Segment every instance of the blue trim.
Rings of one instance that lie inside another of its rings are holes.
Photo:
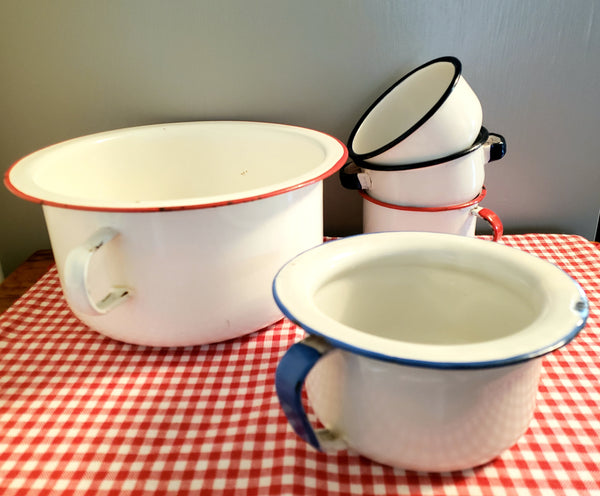
[[[303,329],[308,333],[322,338],[334,347],[349,351],[366,357],[388,362],[404,365],[435,369],[459,370],[492,368],[518,364],[550,353],[571,342],[585,326],[589,313],[589,302],[582,288],[572,277],[565,273],[573,282],[576,286],[581,298],[579,307],[575,309],[580,314],[580,319],[576,326],[555,342],[530,352],[495,360],[471,362],[442,362],[412,359],[389,355],[357,347],[334,338],[303,323],[291,313],[278,296],[276,288],[276,282],[283,266],[275,277],[273,282],[272,289],[274,300],[286,318]],[[363,236],[368,234],[356,235]]]

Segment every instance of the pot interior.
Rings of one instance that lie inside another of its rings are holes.
[[[470,267],[432,261],[425,263],[419,255],[407,257],[388,257],[374,260],[345,271],[326,281],[314,294],[314,304],[327,316],[344,325],[368,334],[408,343],[443,345],[478,343],[495,340],[522,331],[536,319],[542,307],[541,295],[529,291],[518,278],[503,277],[499,279]]]
[[[546,354],[568,343],[584,327],[589,311],[587,300],[580,286],[563,271],[552,264],[519,250],[485,240],[448,234],[419,232],[381,232],[360,235],[326,243],[297,256],[279,271],[272,286],[275,300],[286,316],[312,334],[321,336],[336,346],[364,355],[396,362],[435,368],[480,368],[512,364]]]
[[[357,130],[351,144],[352,151],[359,155],[365,155],[384,147],[406,133],[422,119],[429,111],[435,107],[453,83],[457,75],[457,68],[455,64],[449,61],[440,61],[417,70],[400,81],[385,94],[366,115]]]
[[[217,121],[213,122],[180,123],[149,126],[112,131],[75,139],[41,150],[16,163],[10,172],[9,186],[14,192],[42,202],[87,207],[135,209],[144,207],[165,208],[187,206],[211,206],[215,203],[233,203],[270,195],[322,179],[339,168],[345,160],[345,148],[338,140],[319,132],[297,127],[263,123]]]

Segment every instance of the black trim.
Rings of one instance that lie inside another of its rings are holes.
[[[380,154],[388,150],[396,145],[410,135],[432,116],[441,106],[447,99],[457,84],[462,72],[462,64],[458,58],[451,56],[445,56],[430,61],[420,66],[404,76],[390,87],[381,95],[375,101],[366,111],[361,117],[351,133],[348,142],[348,150],[350,155],[354,160],[371,158]],[[377,149],[364,154],[354,153],[352,145],[355,137],[359,129],[364,121],[374,108],[392,91],[403,82],[417,72],[429,66],[441,62],[449,62],[455,66],[455,74],[450,84],[442,96],[431,109],[426,112],[423,117],[410,128],[394,140],[383,146]]]
[[[396,171],[417,169],[436,165],[458,159],[474,151],[484,145],[487,141],[490,135],[489,131],[484,127],[482,127],[475,142],[469,147],[465,149],[448,156],[429,160],[423,162],[404,164],[391,165],[375,164],[358,159],[353,159],[355,164],[364,169],[387,171]],[[504,139],[500,135],[496,135],[501,137],[503,143]]]

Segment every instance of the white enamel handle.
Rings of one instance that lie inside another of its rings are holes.
[[[128,287],[113,286],[103,298],[98,301],[93,300],[89,290],[87,281],[90,262],[95,253],[119,234],[114,228],[104,227],[95,232],[88,240],[70,251],[67,256],[64,269],[64,289],[69,302],[75,310],[90,315],[100,315],[108,312],[128,298],[132,292]]]

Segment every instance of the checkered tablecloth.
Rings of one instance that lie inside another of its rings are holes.
[[[583,285],[592,306],[587,326],[572,343],[545,358],[536,414],[529,430],[514,447],[488,465],[471,470],[440,474],[414,473],[383,466],[348,452],[325,454],[315,452],[294,435],[280,409],[274,390],[274,371],[280,357],[290,345],[305,334],[286,320],[253,334],[221,344],[175,349],[165,349],[128,345],[105,338],[75,320],[63,299],[54,267],[33,288],[0,317],[0,495],[148,495],[227,494],[274,495],[295,494],[361,495],[406,494],[464,495],[513,494],[600,494],[600,249],[579,236],[537,235],[504,236],[504,243],[542,257],[560,266]]]

